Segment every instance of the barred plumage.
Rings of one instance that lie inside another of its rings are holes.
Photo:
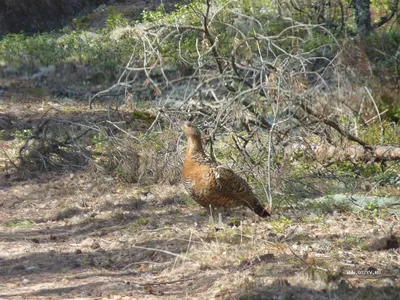
[[[246,181],[227,167],[211,160],[207,157],[204,151],[201,140],[201,132],[190,122],[183,123],[183,130],[188,140],[187,148],[184,160],[183,171],[183,182],[186,190],[191,197],[202,206],[206,206],[230,208],[244,205],[248,207],[261,217],[266,217],[271,215],[261,204]]]

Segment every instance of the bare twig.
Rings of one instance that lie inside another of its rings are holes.
[[[194,261],[193,259],[189,258],[185,255],[183,255],[171,252],[166,250],[153,248],[144,247],[133,245],[130,246],[133,248],[145,250],[157,252],[163,253],[177,257],[182,258],[180,259]]]

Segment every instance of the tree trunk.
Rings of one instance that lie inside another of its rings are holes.
[[[370,4],[370,0],[355,0],[355,19],[357,28],[357,32],[359,36],[363,38],[367,36],[372,32],[373,28],[371,23]]]

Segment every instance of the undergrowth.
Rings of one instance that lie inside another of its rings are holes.
[[[158,132],[154,132],[141,138],[140,141],[127,137],[112,140],[105,145],[101,154],[102,158],[98,164],[103,167],[105,171],[111,173],[118,178],[124,181],[132,183],[139,183],[143,185],[158,183],[164,183],[175,184],[180,181],[180,170],[182,162],[181,157],[182,153],[180,152],[181,148],[177,148],[177,139],[178,135],[174,131],[168,130]]]

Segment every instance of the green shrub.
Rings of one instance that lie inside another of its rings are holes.
[[[110,31],[118,27],[124,27],[128,25],[129,23],[127,19],[120,13],[117,12],[114,8],[110,8],[108,12],[109,14],[108,18],[106,22],[106,29]]]
[[[82,64],[87,65],[95,66],[100,69],[106,70],[111,69],[115,69],[126,63],[130,56],[132,51],[132,40],[126,39],[114,40],[105,33],[101,32],[81,31],[75,30],[61,35],[53,33],[47,34],[38,34],[31,36],[27,36],[23,34],[10,34],[6,36],[0,42],[0,60],[7,65],[18,68],[25,68],[28,66],[46,66],[68,61],[76,61]]]
[[[391,145],[400,144],[399,127],[391,122],[384,121],[381,125],[379,122],[371,124],[360,130],[360,138],[370,144],[373,145]],[[399,117],[400,115],[400,106],[399,108]],[[382,133],[382,128],[383,130],[383,136]],[[383,139],[383,144],[382,143],[382,137]]]
[[[377,74],[381,73],[382,71],[387,73],[388,72],[393,73],[399,75],[400,69],[400,51],[399,47],[400,41],[400,33],[398,30],[382,31],[377,35],[371,35],[368,39],[364,44],[367,45],[366,50],[367,55],[370,61],[374,62],[374,66]]]
[[[17,67],[29,65],[42,66],[47,66],[56,62],[59,58],[60,53],[56,49],[56,39],[50,34],[38,34],[31,36],[27,36],[21,33],[22,34],[9,34],[0,41],[0,60],[4,61],[6,64]]]

